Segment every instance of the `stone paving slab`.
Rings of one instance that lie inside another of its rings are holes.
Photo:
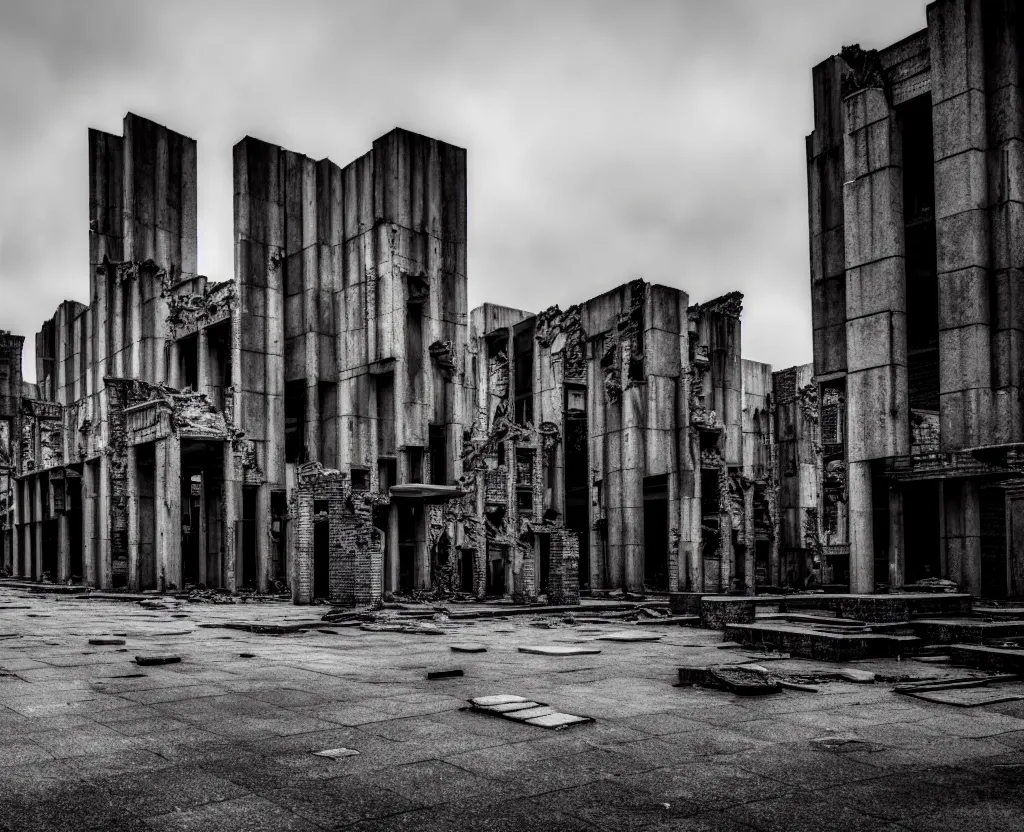
[[[741,653],[720,650],[721,632],[663,627],[660,642],[618,643],[601,653],[561,656],[567,638],[593,638],[579,627],[532,628],[529,616],[451,625],[434,638],[340,627],[336,635],[293,626],[311,620],[310,611],[279,605],[180,604],[148,611],[121,601],[54,599],[0,587],[0,633],[17,636],[0,641],[0,829],[247,830],[410,829],[727,830],[851,829],[972,831],[1018,829],[1024,797],[1024,701],[958,707],[894,694],[892,680],[865,684],[826,679],[816,693],[788,691],[766,699],[745,699],[723,692],[672,687],[679,667],[750,661]],[[562,731],[463,710],[474,697],[491,697],[492,707],[542,705],[556,714],[567,711],[597,719]],[[850,665],[885,680],[956,679],[976,671],[879,658]],[[427,682],[426,671],[451,661],[451,645],[469,642],[488,649],[461,657],[467,676]],[[837,666],[783,658],[766,666],[773,675],[835,672]],[[88,648],[88,637],[129,638],[130,653]],[[138,668],[133,656],[166,653],[182,656],[179,664]],[[197,626],[242,620],[279,633]],[[554,655],[520,653],[521,644],[558,648]],[[360,752],[352,757],[322,758],[315,753],[343,748]],[[171,615],[188,613],[188,632]],[[615,621],[614,630],[631,632],[630,625]],[[831,737],[859,742],[815,742]]]

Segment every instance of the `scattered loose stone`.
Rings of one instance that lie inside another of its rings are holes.
[[[657,634],[622,632],[616,632],[605,635],[599,636],[597,640],[623,642],[654,642],[662,640],[662,636]]]
[[[876,674],[873,672],[861,670],[845,668],[837,671],[836,675],[840,678],[855,683],[874,683],[876,680]]]
[[[106,645],[111,646],[125,645],[125,640],[120,638],[98,637],[96,638],[90,638],[88,641],[89,645],[102,646]]]
[[[143,666],[161,665],[168,664],[179,663],[181,660],[180,656],[168,655],[153,655],[151,656],[136,656],[135,659],[136,664]]]
[[[478,644],[455,644],[450,645],[450,649],[455,652],[468,653],[480,653],[487,652],[487,648],[485,646]]]
[[[523,653],[532,654],[558,656],[581,655],[590,655],[602,653],[600,648],[548,645],[550,646],[533,646],[519,647],[518,651]]]
[[[584,723],[593,721],[592,718],[555,712],[547,715],[532,718],[527,720],[527,724],[556,729],[575,724]]]
[[[249,653],[240,653],[238,657],[243,658],[249,659],[250,658],[255,658],[255,654]]]
[[[475,698],[470,701],[472,705],[486,707],[488,706],[527,702],[526,698],[520,696],[500,694],[480,697]]]
[[[332,749],[315,752],[312,752],[317,756],[325,757],[327,758],[336,759],[344,757],[355,756],[361,754],[357,750],[345,748],[335,748],[337,749]]]
[[[433,680],[446,678],[461,677],[464,675],[463,670],[459,669],[453,669],[451,670],[447,670],[428,672],[427,677],[428,680]]]
[[[554,709],[547,706],[539,706],[535,708],[520,709],[503,713],[502,715],[510,719],[521,721],[549,715],[555,713]]]

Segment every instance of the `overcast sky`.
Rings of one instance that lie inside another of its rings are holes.
[[[372,140],[397,125],[468,148],[470,306],[489,301],[533,310],[585,300],[635,276],[687,290],[693,303],[736,289],[744,292],[743,356],[772,363],[777,369],[811,360],[805,137],[812,127],[810,67],[850,42],[880,48],[925,26],[925,0],[720,0],[649,2],[539,2],[476,0],[461,2],[325,2],[8,0],[0,7],[0,328],[27,335],[26,378],[35,379],[32,335],[64,298],[88,302],[88,126],[119,134],[124,112],[135,111],[199,141],[199,270],[217,281],[233,277],[231,145],[247,134],[343,165],[370,149]]]

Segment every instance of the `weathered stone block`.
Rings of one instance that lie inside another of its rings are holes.
[[[756,609],[755,600],[751,597],[712,596],[704,595],[700,600],[700,609],[701,627],[709,629],[724,629],[728,624],[745,623],[752,623],[755,617]]]
[[[846,275],[846,317],[851,319],[893,310],[905,311],[907,302],[906,296],[905,263],[903,257],[891,257],[871,263],[848,269]]]
[[[969,149],[952,156],[940,159],[934,163],[935,197],[935,215],[937,219],[976,209],[982,209],[988,206],[988,176],[986,155],[983,150]]]
[[[989,289],[989,279],[986,271],[978,266],[956,271],[943,273],[938,276],[939,318],[938,323],[939,329],[951,329],[973,325],[988,324],[990,316]]]
[[[847,321],[847,366],[851,373],[872,368],[895,364],[906,364],[906,317],[904,313],[896,311],[889,311]]]

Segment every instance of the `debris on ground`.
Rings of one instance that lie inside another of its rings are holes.
[[[522,646],[518,647],[518,651],[522,653],[555,656],[586,655],[597,654],[601,652],[600,648],[553,645],[538,645],[536,646]]]
[[[462,669],[449,669],[451,670],[431,671],[427,673],[427,679],[432,680],[461,677],[465,674]]]
[[[332,759],[336,759],[346,757],[360,755],[359,751],[353,749],[343,748],[338,748],[314,752],[312,752],[314,755]]]
[[[124,639],[120,638],[98,637],[88,639],[88,645],[101,646],[120,646],[126,643]]]
[[[135,656],[135,663],[140,666],[148,666],[180,663],[182,657],[174,655],[152,655],[148,656]]]
[[[628,642],[656,642],[662,639],[662,635],[642,632],[635,632],[635,633],[620,631],[598,636],[597,640],[605,641]]]
[[[479,644],[468,643],[464,644],[456,644],[450,645],[450,649],[455,652],[468,653],[480,653],[487,652],[487,648]]]
[[[678,669],[679,685],[717,689],[743,696],[755,696],[779,693],[782,689],[779,681],[773,678],[762,668],[741,667],[734,665],[714,665],[702,667],[684,667]]]
[[[495,716],[539,727],[558,730],[574,725],[593,722],[593,718],[559,712],[543,703],[529,700],[524,697],[509,695],[482,696],[469,700],[472,711]]]

